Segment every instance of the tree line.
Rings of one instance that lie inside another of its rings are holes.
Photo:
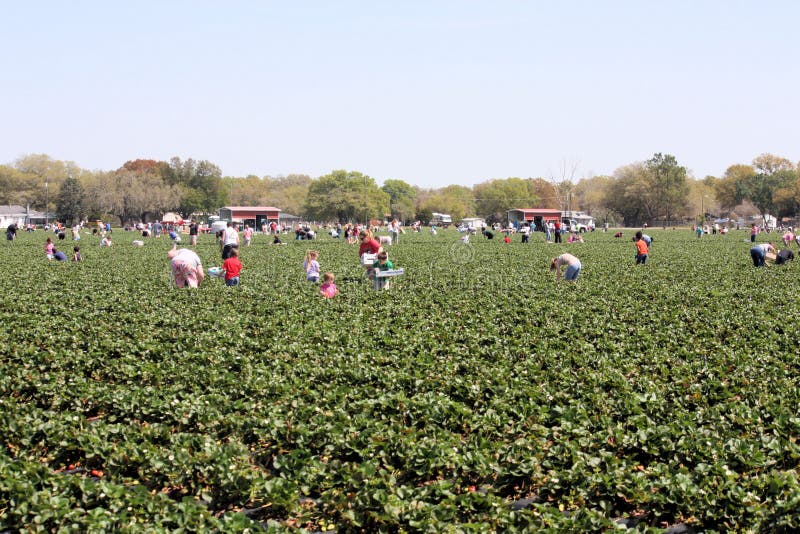
[[[92,171],[79,168],[74,162],[55,160],[44,154],[25,155],[11,164],[0,165],[0,204],[18,204],[54,214],[59,219],[69,223],[83,219],[118,219],[122,224],[157,219],[170,210],[186,217],[196,214],[214,214],[221,206],[260,206],[271,205],[308,220],[345,222],[392,218],[407,222],[414,220],[430,221],[433,212],[449,213],[455,222],[465,217],[481,217],[491,221],[503,221],[508,209],[537,207],[588,212],[601,221],[630,226],[699,222],[715,216],[773,215],[792,218],[800,213],[800,165],[771,154],[761,154],[749,164],[732,164],[722,176],[693,179],[673,155],[656,153],[650,159],[621,166],[611,175],[585,177],[574,181],[573,177],[526,178],[516,177],[489,179],[474,186],[450,185],[438,189],[413,186],[401,179],[385,179],[380,186],[374,178],[356,171],[338,170],[313,179],[309,175],[225,177],[218,166],[206,160],[171,158],[168,162],[143,159],[130,160],[114,171]]]

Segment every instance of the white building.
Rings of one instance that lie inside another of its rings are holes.
[[[753,217],[753,221],[760,226],[771,229],[775,229],[777,226],[777,219],[774,215],[766,214],[763,216],[757,216]]]
[[[28,223],[39,224],[44,224],[46,220],[46,215],[44,212],[34,211],[20,205],[0,205],[0,228],[6,228],[12,224],[16,224],[20,228]]]

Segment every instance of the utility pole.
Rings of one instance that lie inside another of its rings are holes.
[[[703,194],[701,198],[701,209],[702,215],[701,213],[702,224],[705,224],[706,218],[706,214],[704,206],[704,202],[705,198],[709,195]]]

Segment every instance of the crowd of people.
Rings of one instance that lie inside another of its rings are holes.
[[[360,259],[368,255],[376,256],[373,262],[366,265],[366,277],[372,281],[375,289],[384,289],[390,286],[388,279],[377,274],[395,269],[393,265],[380,242],[374,236],[370,229],[356,225],[351,230],[350,225],[345,225],[342,232],[348,236],[354,229],[358,230],[357,238],[360,243],[358,251]],[[243,268],[239,255],[240,239],[236,224],[229,222],[224,230],[219,231],[217,237],[223,266],[210,271],[212,275],[224,278],[226,286],[238,286],[240,274]],[[206,277],[202,262],[197,254],[190,249],[178,248],[176,244],[168,253],[173,284],[178,287],[198,287]],[[319,288],[319,294],[325,298],[333,298],[340,292],[335,284],[335,275],[331,272],[322,272],[319,260],[319,252],[315,250],[308,250],[303,261],[303,268],[306,281],[315,284],[322,282]],[[245,245],[249,244],[252,234],[247,232],[249,227],[245,226],[243,233],[245,238]],[[275,233],[273,243],[281,243],[280,238]],[[398,224],[395,229],[400,234],[400,228]]]
[[[339,238],[349,244],[358,244],[358,256],[366,276],[376,289],[388,289],[395,268],[384,245],[397,245],[404,230],[396,219],[384,225],[388,236],[375,236],[380,227],[360,224],[337,224],[313,229],[306,225],[298,225],[294,230],[297,240],[315,239],[318,230],[327,229],[330,237]],[[206,277],[201,259],[194,250],[179,247],[181,237],[177,227],[166,228],[160,223],[137,225],[129,229],[140,233],[143,238],[160,238],[166,231],[174,245],[168,253],[172,281],[176,287],[199,287]],[[226,286],[238,286],[243,268],[239,250],[240,245],[250,246],[256,232],[246,223],[241,230],[234,222],[228,222],[225,228],[216,233],[222,263],[221,267],[212,269],[212,276],[223,278]],[[757,237],[763,230],[755,224],[750,227],[751,257],[754,267],[763,267],[773,263],[780,265],[793,260],[795,255],[788,247],[793,243],[800,245],[800,235],[795,234],[792,227],[788,227],[780,238],[784,249],[776,249],[774,242],[756,243]],[[326,298],[334,298],[339,293],[333,272],[322,272],[318,250],[308,250],[303,262],[305,281],[319,285],[319,294]],[[582,263],[575,254],[563,253],[550,259],[550,269],[555,272],[556,280],[577,281],[582,269]],[[504,233],[503,242],[510,245],[512,235],[519,233],[521,244],[530,243],[534,229],[531,224],[524,223],[516,227],[482,227],[479,232],[486,240],[492,240],[498,231]],[[552,221],[541,226],[546,242],[558,244],[565,243],[561,235],[567,235],[566,244],[583,243],[585,238],[578,232],[566,232],[559,221]],[[640,230],[632,237],[635,247],[635,265],[646,265],[653,240],[651,236]],[[113,243],[110,224],[97,222],[92,229],[92,234],[100,237],[99,247],[111,247]],[[274,222],[262,224],[262,233],[272,236],[272,244],[284,244],[279,236],[291,230]],[[72,261],[79,262],[83,260],[79,244],[85,224],[77,224],[70,229],[74,243]],[[47,237],[44,249],[48,260],[67,261],[67,255],[55,246],[54,237]],[[727,235],[727,228],[716,225],[712,227],[698,225],[691,230],[701,237],[708,234]],[[188,226],[189,244],[195,247],[200,226],[193,219]],[[58,240],[65,240],[66,230],[59,222],[48,227]],[[13,224],[6,229],[7,240],[14,241],[18,230],[17,225]],[[469,236],[477,232],[459,230],[466,234],[460,238],[463,243],[469,243]],[[134,243],[143,246],[143,241],[135,239]],[[623,237],[621,230],[614,237]]]

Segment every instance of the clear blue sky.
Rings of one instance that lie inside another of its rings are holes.
[[[747,163],[764,151],[799,161],[800,93],[800,2],[771,0],[571,1],[415,1],[219,1],[6,1],[0,38],[0,163],[9,163],[26,153],[45,153],[90,169],[113,170],[129,159],[179,157],[211,160],[228,176],[304,173],[315,177],[337,169],[359,170],[380,181],[395,177],[425,187],[474,183],[508,176],[559,178],[564,167],[577,169],[574,178],[609,173],[623,165],[648,159],[656,152],[671,153],[697,177],[722,174],[731,163]]]

